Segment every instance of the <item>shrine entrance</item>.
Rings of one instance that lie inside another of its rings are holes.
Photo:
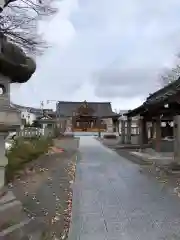
[[[86,101],[75,111],[74,112],[72,120],[73,131],[77,132],[81,131],[80,132],[84,131],[85,132],[91,132],[106,131],[106,124],[103,123],[103,119],[102,121],[98,116],[95,115],[95,111],[91,108],[89,107],[87,102]]]

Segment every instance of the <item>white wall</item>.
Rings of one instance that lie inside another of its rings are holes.
[[[113,133],[113,123],[112,118],[106,118],[108,119],[103,119],[103,120],[107,127],[107,132],[112,133]]]
[[[36,117],[37,118],[35,114],[31,113],[30,113],[26,110],[22,110],[21,113],[21,118],[24,119],[22,118],[26,119],[26,123],[32,124],[35,119],[36,121]]]
[[[131,134],[137,134],[138,132],[137,133],[139,125],[138,124],[138,120],[136,118],[132,118],[131,127]],[[121,134],[121,118],[119,121],[119,131]],[[125,123],[125,127],[127,127],[127,120]],[[127,130],[126,128],[125,131]]]

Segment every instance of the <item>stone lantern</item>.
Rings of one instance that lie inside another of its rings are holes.
[[[9,131],[16,131],[20,128],[21,122],[21,113],[15,108],[10,106],[10,83],[23,83],[27,82],[35,71],[36,67],[35,62],[31,58],[27,57],[25,53],[16,45],[12,43],[8,42],[7,38],[2,34],[0,36],[0,200],[2,195],[3,191],[5,176],[5,168],[8,163],[8,159],[5,156],[5,137],[8,135]]]

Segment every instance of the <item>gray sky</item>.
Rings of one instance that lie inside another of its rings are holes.
[[[52,47],[47,50],[42,57],[37,58],[37,70],[33,77],[25,84],[13,87],[12,100],[17,103],[33,106],[39,106],[41,100],[72,100],[81,101],[85,100],[90,101],[111,101],[115,109],[130,109],[139,105],[145,98],[150,93],[160,87],[160,82],[157,78],[164,68],[171,67],[176,60],[175,56],[180,50],[180,0],[160,0],[156,1],[134,0],[63,0],[58,3],[59,8],[59,12],[51,21],[47,21],[40,23],[39,28]]]

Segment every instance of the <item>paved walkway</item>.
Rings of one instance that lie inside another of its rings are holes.
[[[73,210],[73,221],[70,232],[69,240],[158,240],[175,240],[180,239],[180,200],[177,196],[169,194],[153,177],[140,173],[139,166],[132,163],[106,148],[97,141],[91,137],[81,137],[80,147],[81,157],[77,165],[76,181],[74,187]]]

